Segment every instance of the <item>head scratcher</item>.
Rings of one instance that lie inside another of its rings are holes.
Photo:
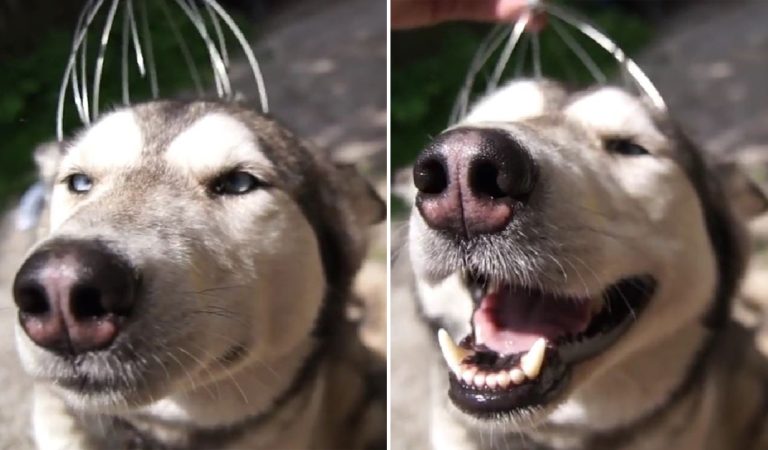
[[[608,81],[607,77],[585,48],[581,46],[568,29],[575,29],[610,54],[617,63],[627,82],[643,96],[656,108],[662,111],[666,110],[665,102],[654,85],[637,64],[625,54],[617,44],[604,33],[577,14],[563,7],[544,0],[529,0],[527,11],[514,23],[497,25],[481,43],[469,66],[465,80],[456,99],[450,118],[450,124],[454,124],[464,118],[478,88],[478,78],[484,70],[490,69],[490,73],[485,80],[485,92],[491,92],[498,87],[509,64],[514,64],[512,77],[522,77],[528,63],[534,78],[542,78],[540,37],[537,31],[528,31],[527,28],[533,17],[547,18],[545,27],[551,29],[575,55],[598,84],[604,84]],[[526,61],[530,52],[530,62]],[[496,65],[490,62],[495,59]]]
[[[135,69],[148,84],[151,98],[156,99],[161,95],[157,74],[148,5],[156,6],[163,18],[152,17],[153,20],[166,20],[171,29],[179,51],[185,62],[196,91],[201,97],[205,91],[200,72],[190,52],[189,42],[181,33],[178,20],[187,20],[191,22],[208,54],[215,92],[219,99],[231,100],[235,97],[230,78],[231,54],[227,46],[227,38],[235,38],[247,60],[257,88],[261,111],[268,112],[266,89],[258,63],[247,40],[230,15],[214,0],[88,0],[80,15],[75,29],[72,46],[59,93],[57,113],[57,136],[60,141],[64,138],[65,104],[70,97],[81,123],[87,126],[99,117],[101,101],[101,86],[105,56],[109,42],[120,41],[114,49],[120,51],[121,102],[125,105],[131,105],[130,71]],[[89,64],[88,49],[90,32],[98,33],[95,63]]]

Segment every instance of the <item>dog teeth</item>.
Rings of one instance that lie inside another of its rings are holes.
[[[458,346],[444,329],[440,329],[438,332],[438,341],[443,356],[448,366],[457,376],[461,375],[461,362],[464,358],[472,353],[471,351],[462,348]]]
[[[509,376],[511,381],[516,384],[520,384],[525,381],[526,377],[525,373],[520,369],[519,368],[515,368],[509,371]]]
[[[508,387],[511,383],[511,379],[509,373],[505,371],[501,372],[499,372],[496,376],[496,380],[498,384],[499,387],[504,389]]]
[[[534,379],[538,377],[544,360],[546,348],[546,338],[539,338],[525,355],[521,358],[520,362],[521,368],[527,378]]]
[[[482,371],[472,364],[462,364],[462,360],[474,353],[470,350],[464,349],[455,343],[447,331],[441,328],[438,332],[438,340],[444,360],[455,376],[467,385],[491,389],[500,388],[505,389],[514,384],[518,385],[528,380],[534,380],[539,376],[545,357],[547,342],[545,338],[539,338],[525,355],[520,358],[520,366],[507,371],[491,372]]]
[[[464,382],[464,384],[478,388],[496,389],[497,388],[505,389],[513,385],[521,384],[526,381],[526,374],[519,368],[514,368],[510,370],[506,370],[497,372],[485,372],[480,370],[476,367],[469,365],[461,365],[457,377]]]
[[[465,384],[469,385],[473,384],[474,378],[474,377],[477,372],[478,371],[476,367],[470,367],[468,368],[462,368],[461,374],[461,378],[464,382]]]
[[[478,372],[474,377],[474,378],[473,382],[476,387],[481,388],[485,386],[486,378],[486,374],[482,372]]]

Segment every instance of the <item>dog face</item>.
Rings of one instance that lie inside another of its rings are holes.
[[[18,273],[13,290],[19,307],[18,346],[25,369],[39,380],[56,386],[72,407],[103,412],[138,407],[168,395],[223,378],[251,363],[275,361],[313,338],[328,289],[344,290],[363,255],[363,230],[372,216],[368,209],[381,207],[371,191],[338,190],[336,178],[350,179],[349,170],[339,170],[304,149],[289,133],[268,119],[230,105],[200,102],[188,103],[156,102],[110,113],[67,144],[57,170],[51,200],[50,235],[35,248]]]
[[[739,227],[733,222],[717,188],[701,182],[703,167],[699,156],[672,132],[666,117],[623,90],[607,87],[570,95],[550,82],[519,81],[482,99],[465,120],[436,137],[414,164],[414,179],[418,192],[410,223],[410,249],[422,312],[444,328],[437,337],[449,371],[449,397],[459,411],[481,423],[514,420],[516,428],[529,429],[548,423],[598,422],[608,427],[629,422],[670,392],[641,393],[661,363],[686,368],[706,333],[702,319],[711,309],[715,298],[731,288],[743,265]],[[607,387],[627,384],[619,378],[648,375],[635,392]],[[713,244],[712,229],[719,227],[722,244]],[[727,253],[733,266],[724,269],[720,253]],[[681,338],[670,338],[683,330],[695,329]],[[659,390],[672,389],[664,380]]]

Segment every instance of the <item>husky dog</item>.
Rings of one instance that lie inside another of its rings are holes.
[[[753,363],[750,341],[729,320],[729,306],[747,261],[747,239],[741,219],[765,210],[767,200],[734,169],[726,181],[680,133],[667,116],[621,88],[602,87],[573,93],[550,81],[517,80],[481,99],[464,120],[437,136],[418,157],[412,173],[417,191],[409,228],[409,246],[420,313],[436,332],[442,356],[432,413],[431,440],[435,449],[517,448],[588,449],[745,449],[758,444],[768,392],[765,378],[743,369]],[[742,212],[732,207],[729,196],[741,193]]]
[[[36,381],[33,412],[34,437],[40,449],[161,448],[165,449],[356,448],[382,444],[385,422],[383,365],[360,345],[355,324],[346,318],[351,283],[365,255],[367,227],[383,218],[385,205],[355,169],[334,164],[304,146],[276,121],[231,103],[159,101],[113,111],[49,153],[50,195],[45,237],[35,245],[16,275],[12,291],[18,309],[17,346],[24,368]]]

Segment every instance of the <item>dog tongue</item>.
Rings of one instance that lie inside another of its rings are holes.
[[[591,316],[589,299],[568,298],[558,297],[523,288],[505,286],[499,290],[488,294],[482,298],[479,308],[473,313],[473,320],[476,344],[481,344],[498,353],[505,355],[528,351],[539,338],[543,337],[552,342],[561,336],[583,332],[588,326]]]

